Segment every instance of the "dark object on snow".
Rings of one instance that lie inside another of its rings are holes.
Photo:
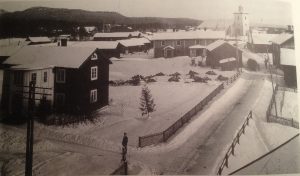
[[[219,75],[217,78],[217,80],[224,81],[228,80],[228,77],[222,76],[224,75]]]
[[[207,77],[203,77],[204,80],[207,81],[211,81],[211,78]]]
[[[205,79],[198,76],[194,76],[194,82],[200,82],[207,83],[207,81]]]
[[[206,74],[211,75],[218,75],[213,71],[207,71]]]
[[[248,59],[247,64],[247,66],[250,70],[255,71],[259,70],[259,66],[257,62],[253,59]]]
[[[173,76],[167,80],[170,82],[179,82],[180,78],[181,77],[175,76]]]
[[[127,152],[127,148],[128,140],[127,133],[124,133],[124,135],[122,141],[122,145],[126,150]]]
[[[158,82],[154,79],[152,78],[145,79],[147,78],[144,79],[146,83],[154,82]]]
[[[161,72],[160,72],[156,74],[154,75],[156,76],[165,76],[165,74]]]
[[[194,76],[200,74],[194,71],[190,70],[188,74],[186,75],[190,75],[190,78],[194,78]]]
[[[144,86],[142,89],[142,94],[140,100],[141,100],[140,104],[140,108],[139,108],[142,112],[142,116],[146,114],[148,117],[149,118],[150,113],[154,111],[155,111],[155,106],[156,106],[154,102],[154,99],[153,99],[149,88],[145,85]]]
[[[141,79],[145,79],[144,78],[142,75],[136,75],[132,77],[131,80],[128,81],[129,84],[136,86],[140,84]]]
[[[169,76],[173,76],[177,77],[181,75],[180,73],[176,72],[174,73],[169,75]]]

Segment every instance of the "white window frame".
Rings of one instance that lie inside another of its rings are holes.
[[[45,84],[48,80],[48,73],[49,72],[45,71],[43,73],[43,81]]]
[[[98,78],[98,66],[95,66],[91,67],[91,81],[97,80]]]
[[[90,103],[96,103],[98,99],[97,96],[98,96],[97,91],[97,89],[94,89],[90,91]]]
[[[161,41],[161,46],[165,46],[165,41]]]
[[[66,71],[67,70],[63,69],[60,68],[56,70],[56,82],[59,83],[65,83],[66,79]],[[61,80],[61,75],[60,77],[59,72],[63,73],[63,76]]]
[[[93,53],[91,57],[91,60],[97,60],[98,58],[97,54],[95,53]]]
[[[177,46],[181,46],[181,40],[177,40],[176,43]],[[178,43],[179,41],[179,45]]]

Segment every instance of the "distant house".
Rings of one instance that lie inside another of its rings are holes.
[[[29,45],[34,45],[38,44],[51,43],[51,40],[47,37],[29,37],[25,40],[29,42]]]
[[[124,46],[117,41],[84,41],[82,42],[68,42],[70,43],[69,46],[72,47],[93,47],[98,49],[101,50],[102,54],[107,58],[115,57],[116,58],[120,58],[120,54],[123,50]]]
[[[280,64],[280,49],[282,48],[286,48],[293,49],[295,48],[294,43],[294,35],[292,34],[287,33],[283,33],[279,35],[272,39],[271,38],[272,45],[273,63],[274,65],[279,66]]]
[[[206,64],[212,67],[216,67],[220,66],[220,60],[230,58],[236,58],[237,60],[237,53],[238,55],[238,62],[241,67],[242,63],[242,51],[239,49],[223,40],[219,40],[212,43],[206,47],[207,53]]]
[[[297,80],[296,65],[295,50],[293,49],[281,48],[280,51],[280,68],[283,70],[284,74],[284,79],[287,86],[293,87],[297,87]]]
[[[151,49],[150,48],[150,41],[148,39],[144,38],[133,38],[129,39],[123,40],[118,40],[123,47],[122,49],[122,53],[129,53],[140,52]]]
[[[278,34],[265,34],[261,33],[257,34],[251,34],[251,32],[248,36],[247,48],[253,52],[258,53],[265,53],[269,52],[270,53],[272,52],[271,41],[274,37],[278,36]]]
[[[195,45],[203,45],[205,46],[217,40],[226,38],[225,37],[225,31],[192,31],[188,32],[179,32],[159,33],[155,33],[152,38],[154,50],[154,56],[155,58],[162,57],[167,57],[165,58],[171,57],[189,55],[190,51],[189,47]]]
[[[139,32],[114,32],[110,33],[95,33],[93,37],[93,40],[98,41],[114,41],[128,39],[133,38],[137,38],[141,37],[141,33]]]
[[[26,112],[27,106],[28,88],[30,81],[34,81],[39,88],[36,91],[36,104],[38,107],[42,99],[48,102],[51,111],[59,113],[83,113],[92,111],[102,107],[108,104],[108,93],[109,65],[110,61],[96,48],[80,47],[40,47],[26,46],[21,49],[15,54],[7,59],[4,63],[10,65],[10,68],[5,70],[5,74],[2,104],[2,108],[10,114]]]

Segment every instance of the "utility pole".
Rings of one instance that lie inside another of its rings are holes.
[[[27,129],[26,148],[26,155],[25,172],[25,176],[32,176],[32,170],[33,152],[33,140],[34,136],[33,132],[34,126],[34,120],[33,120],[35,104],[35,81],[31,81],[29,87],[28,107]]]
[[[269,71],[271,76],[272,90],[273,90],[274,102],[275,111],[276,119],[278,117],[277,110],[276,100],[275,95],[276,97],[275,93],[276,94],[273,81],[273,77],[272,73],[271,66],[269,58],[268,47],[267,50],[267,55],[268,63]]]

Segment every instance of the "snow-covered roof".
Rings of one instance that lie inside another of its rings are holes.
[[[152,40],[170,40],[189,39],[224,39],[225,37],[225,31],[202,31],[198,30],[196,31],[177,32],[170,32],[158,33],[154,33],[153,36]]]
[[[280,64],[283,65],[296,66],[295,50],[293,49],[281,48],[280,51]]]
[[[232,58],[228,58],[222,59],[218,62],[221,64],[221,63],[225,63],[229,62],[236,61],[236,58],[230,57]]]
[[[283,33],[275,37],[270,40],[272,43],[275,43],[280,45],[287,41],[288,40],[294,37],[294,35],[292,34],[287,33]]]
[[[94,39],[95,37],[98,38],[113,38],[126,37],[130,37],[130,36],[134,37],[138,37],[140,34],[140,32],[114,32],[110,33],[95,33],[94,35]]]
[[[169,45],[163,48],[164,50],[167,49],[176,49],[172,46]]]
[[[118,41],[83,41],[81,42],[68,42],[68,46],[73,47],[92,47],[100,49],[116,49],[119,43]]]
[[[0,56],[4,56],[7,57],[11,56],[15,53],[24,46],[22,45],[12,45],[8,46],[0,46]]]
[[[95,47],[50,47],[42,46],[44,47],[25,46],[12,56],[7,59],[4,63],[5,64],[17,65],[12,67],[13,68],[33,69],[37,68],[54,67],[77,68],[79,68],[83,63],[96,49]]]
[[[47,42],[51,42],[51,40],[47,37],[28,37],[27,41],[29,41],[35,43]]]
[[[217,48],[227,42],[223,40],[218,40],[210,44],[206,47],[207,49],[207,50],[211,51]]]
[[[199,45],[195,45],[188,47],[191,49],[198,49],[205,48],[205,46]]]
[[[7,38],[5,39],[0,39],[0,46],[6,46],[15,45],[19,45],[25,43],[29,43],[25,41],[27,39],[25,38]]]
[[[252,34],[252,40],[253,44],[261,44],[268,45],[272,43],[270,41],[275,37],[279,35],[277,34]]]
[[[132,39],[119,40],[117,41],[121,44],[126,47],[135,46],[141,46],[145,44],[143,38],[142,40],[139,38],[130,38]]]

